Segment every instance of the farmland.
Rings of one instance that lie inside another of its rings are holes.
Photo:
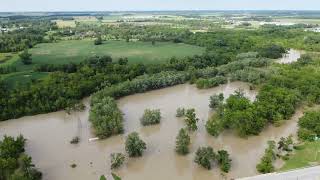
[[[16,66],[17,66],[19,70],[30,70],[33,66],[41,64],[58,64],[79,63],[89,57],[95,56],[110,55],[112,58],[117,59],[121,57],[127,57],[130,63],[162,63],[168,60],[172,57],[176,57],[178,58],[196,55],[197,54],[201,54],[204,52],[204,48],[199,47],[190,45],[182,44],[176,44],[169,42],[157,42],[154,46],[149,42],[129,42],[129,43],[122,41],[105,41],[102,45],[98,46],[94,46],[93,40],[82,40],[78,41],[74,40],[75,41],[62,41],[57,43],[39,44],[34,48],[30,50],[31,55],[32,53],[33,62],[32,66],[23,65],[21,62],[16,62]]]
[[[57,179],[103,179],[103,175],[112,180],[113,172],[126,180],[147,179],[232,179],[320,164],[319,142],[307,142],[320,138],[320,113],[305,111],[320,103],[320,34],[309,30],[318,28],[316,17],[320,17],[320,12],[312,12],[272,11],[189,11],[133,12],[66,12],[0,13],[0,180],[20,179],[28,175],[26,180]],[[21,153],[8,156],[1,153],[16,149]],[[27,145],[22,137],[14,138],[21,133],[28,141]],[[32,169],[31,156],[37,169]],[[294,19],[296,23],[286,23]],[[24,144],[29,157],[24,152]]]

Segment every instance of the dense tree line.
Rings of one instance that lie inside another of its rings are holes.
[[[316,111],[308,111],[306,112],[305,112],[304,116],[300,118],[298,123],[299,127],[298,135],[300,139],[304,140],[313,141],[317,138],[315,137],[320,137],[320,112]]]
[[[252,135],[256,135],[260,133],[265,126],[269,123],[276,123],[284,119],[288,119],[292,116],[299,101],[298,94],[293,90],[275,87],[265,86],[260,91],[255,102],[251,103],[249,99],[244,96],[244,93],[238,91],[227,99],[226,102],[218,107],[217,112],[212,118],[208,120],[206,126],[209,133],[214,136],[218,135],[221,130],[226,129],[233,129],[237,131],[239,135],[243,136]]]
[[[3,120],[20,117],[26,115],[30,115],[60,110],[76,103],[76,102],[84,97],[89,95],[103,87],[130,79],[145,73],[145,68],[138,65],[120,65],[117,63],[111,63],[108,58],[104,60],[99,59],[94,61],[93,60],[85,62],[77,67],[76,73],[53,72],[46,78],[39,82],[34,82],[25,86],[18,86],[13,89],[9,89],[5,83],[0,83],[0,87],[2,95],[0,98],[0,104],[1,110],[0,115],[0,119]]]
[[[242,61],[241,65],[234,65],[234,63],[230,63],[221,68],[222,66],[215,68],[195,69],[191,71],[170,71],[162,72],[155,74],[148,75],[146,74],[142,76],[136,78],[130,81],[126,81],[115,85],[108,86],[100,91],[96,93],[92,96],[91,102],[91,106],[94,107],[96,103],[100,103],[103,98],[108,97],[112,97],[116,99],[125,96],[137,93],[142,93],[147,91],[166,87],[184,83],[194,78],[209,77],[214,76],[219,73],[219,69],[223,69],[223,74],[229,74],[229,68],[232,67],[232,70],[236,70],[249,66],[265,66],[268,61],[259,59],[254,58],[252,59],[247,59]],[[194,111],[190,110],[189,114],[188,113],[189,110],[187,110],[185,115],[187,120],[186,121],[190,130],[196,130],[197,126],[196,125],[197,118],[194,117]],[[222,79],[225,81],[225,78]]]
[[[46,34],[46,32],[50,30],[51,29],[56,29],[56,25],[55,24],[50,22],[51,21],[36,21],[28,22],[24,23],[19,23],[20,27],[16,27],[18,28],[16,30],[7,32],[0,35],[0,52],[16,52],[21,51],[27,48],[31,48],[36,45],[36,44],[45,42],[49,42],[50,40],[45,38]]]
[[[162,72],[157,74],[151,75],[144,75],[137,78],[131,81],[126,81],[113,86],[107,87],[104,89],[94,94],[92,98],[92,104],[96,103],[94,102],[99,102],[101,98],[110,96],[111,97],[118,98],[129,95],[137,93],[142,93],[147,91],[166,87],[184,83],[188,80],[188,73],[184,72],[177,72],[169,71],[167,72]]]
[[[270,78],[271,74],[271,73],[275,73],[274,71],[266,69],[249,68],[245,68],[245,69],[238,70],[234,72],[230,75],[231,77],[231,79],[229,80],[233,81],[237,80],[239,81],[248,82],[256,85],[261,84],[265,82]]]
[[[218,86],[222,84],[228,83],[226,82],[228,81],[226,77],[220,76],[216,76],[218,77],[215,77],[208,79],[201,78],[196,81],[196,84],[197,88],[202,89],[206,89]]]
[[[42,173],[36,169],[34,164],[32,164],[32,160],[30,156],[28,156],[25,152],[25,147],[26,139],[21,135],[16,138],[8,136],[4,136],[3,140],[0,141],[0,179],[5,180],[38,180],[42,179]]]
[[[216,63],[214,56],[205,55],[201,56],[195,56],[198,62],[195,64],[191,57],[183,60],[171,61],[162,65],[154,64],[147,65],[141,64],[127,64],[126,59],[113,62],[112,58],[108,56],[94,57],[89,58],[85,61],[79,64],[53,65],[40,65],[35,68],[36,71],[47,72],[51,72],[50,75],[39,82],[37,81],[24,85],[26,86],[19,85],[10,90],[7,85],[2,82],[0,88],[5,95],[0,97],[0,106],[2,110],[0,116],[1,120],[20,117],[24,115],[30,115],[54,111],[65,108],[73,104],[82,98],[89,95],[103,87],[121,82],[125,82],[123,84],[109,89],[120,88],[127,88],[127,86],[140,86],[139,84],[148,83],[145,77],[141,77],[134,81],[133,83],[129,81],[140,75],[147,74],[153,74],[165,71],[182,71],[168,80],[159,80],[158,84],[153,87],[144,88],[136,87],[136,92],[141,92],[147,90],[156,89],[186,82],[189,78],[189,74],[188,69],[192,68],[197,76],[207,75],[207,77],[212,75],[209,70],[201,70],[197,68],[215,65]],[[128,94],[122,92],[123,94],[115,95],[115,98]],[[151,76],[150,78],[156,81],[157,76]],[[183,68],[178,64],[185,64]]]

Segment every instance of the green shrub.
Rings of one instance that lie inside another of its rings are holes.
[[[200,119],[196,118],[195,109],[188,109],[185,116],[185,121],[189,130],[194,131],[196,131],[198,129],[197,124],[197,123],[199,120]]]
[[[298,133],[299,140],[300,139],[308,141],[314,141],[315,137],[317,136],[316,133],[313,132],[313,131],[303,128],[299,128]]]
[[[320,112],[318,111],[307,111],[309,112],[305,112],[304,116],[300,118],[298,123],[299,127],[298,135],[300,139],[311,141],[312,141],[316,138],[314,137],[320,136]]]
[[[261,158],[260,162],[256,167],[258,171],[259,172],[264,174],[266,173],[270,173],[274,171],[273,161],[274,161],[276,156],[275,151],[275,142],[273,141],[269,141],[268,143],[268,147],[265,151],[265,155]]]
[[[218,76],[213,78],[207,79],[205,79],[201,78],[196,81],[196,84],[197,88],[202,89],[206,89],[218,86],[221,84],[223,84],[227,83],[227,78],[222,76]]]
[[[216,155],[215,154],[212,148],[213,147],[199,147],[195,154],[194,162],[203,167],[209,170],[212,166],[212,162],[215,158]]]
[[[223,128],[222,126],[222,122],[221,124],[220,120],[216,119],[213,115],[206,123],[206,126],[205,126],[208,133],[213,136],[218,136]]]
[[[132,157],[137,157],[142,156],[143,152],[146,148],[146,143],[140,139],[140,138],[137,132],[132,132],[134,133],[130,133],[127,138],[125,144],[125,149],[129,156]]]
[[[146,109],[144,112],[144,113],[141,119],[140,120],[141,124],[144,126],[150,125],[159,124],[161,119],[161,114],[159,109],[154,110]]]
[[[179,132],[177,137],[176,138],[176,147],[175,149],[178,154],[184,155],[189,153],[190,137],[185,129],[181,128]]]
[[[231,161],[232,161],[229,157],[229,153],[227,151],[223,150],[219,150],[218,153],[217,157],[219,165],[220,165],[220,169],[224,172],[228,173],[231,167]]]
[[[217,108],[217,107],[223,103],[224,98],[223,93],[218,94],[220,95],[214,95],[210,96],[210,100],[209,107],[213,109]]]
[[[115,169],[118,168],[124,163],[125,159],[125,155],[124,155],[121,153],[113,153],[109,156],[111,156],[111,169]]]
[[[123,131],[123,117],[121,112],[118,108],[116,103],[114,99],[110,97],[105,97],[101,99],[100,100],[100,101],[93,104],[90,111],[89,118],[90,122],[92,123],[93,127],[95,130],[95,134],[100,138],[105,138],[122,133]]]

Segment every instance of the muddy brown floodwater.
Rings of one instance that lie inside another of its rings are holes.
[[[263,153],[268,140],[275,139],[295,133],[297,128],[297,119],[301,116],[301,112],[296,113],[292,120],[279,127],[268,127],[259,136],[255,136],[244,139],[239,137],[231,132],[225,132],[216,138],[206,134],[205,123],[211,113],[208,105],[210,96],[216,93],[223,93],[227,97],[239,88],[244,90],[246,96],[253,100],[256,95],[256,91],[250,91],[247,84],[239,82],[234,82],[207,90],[199,90],[193,86],[186,84],[129,96],[122,98],[117,102],[124,114],[125,134],[94,142],[89,142],[88,139],[93,137],[88,120],[88,109],[84,112],[78,112],[68,115],[63,111],[40,115],[25,117],[0,123],[0,137],[5,134],[15,136],[21,133],[28,139],[26,150],[32,157],[34,162],[44,174],[44,179],[53,180],[69,180],[73,179],[82,180],[97,180],[102,173],[110,178],[110,152],[124,152],[125,135],[136,130],[147,144],[147,149],[142,158],[130,158],[127,163],[115,172],[125,180],[140,180],[144,179],[161,180],[167,179],[196,180],[223,179],[216,165],[212,170],[206,170],[196,165],[193,161],[195,151],[200,146],[212,146],[215,151],[222,149],[228,150],[231,155],[232,161],[231,171],[226,177],[231,178],[249,176],[257,174],[255,167]],[[180,156],[175,153],[175,138],[180,128],[185,127],[184,120],[175,117],[177,107],[195,108],[197,115],[201,119],[198,123],[199,130],[191,134],[192,145],[190,154],[186,156]],[[139,119],[146,108],[161,109],[162,119],[159,125],[147,127],[141,127]],[[80,144],[72,145],[68,142],[75,136],[80,136]],[[73,163],[77,164],[76,168],[69,167]],[[88,107],[89,99],[83,100]]]
[[[301,56],[301,55],[305,53],[305,52],[300,50],[290,49],[287,54],[284,54],[283,57],[276,61],[281,64],[288,64],[294,62],[296,62]]]

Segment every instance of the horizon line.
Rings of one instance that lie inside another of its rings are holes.
[[[166,12],[185,11],[320,11],[320,9],[166,9],[168,10],[162,9],[164,10],[49,10],[45,11],[39,10],[33,10],[15,11],[0,11],[0,13],[6,12],[7,13],[27,12]]]

